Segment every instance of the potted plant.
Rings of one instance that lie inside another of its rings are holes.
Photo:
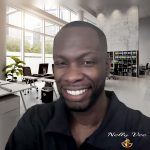
[[[10,58],[15,62],[11,64],[10,64],[5,67],[4,68],[3,70],[5,73],[6,78],[8,81],[15,82],[17,81],[17,76],[22,75],[23,75],[23,65],[25,65],[25,62],[21,60],[17,57],[15,56],[11,56]]]

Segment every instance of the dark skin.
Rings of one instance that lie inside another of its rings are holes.
[[[66,105],[70,111],[70,126],[72,134],[75,140],[78,147],[84,142],[86,138],[92,134],[101,124],[105,115],[107,109],[108,101],[107,97],[104,91],[105,81],[106,75],[109,68],[109,63],[104,50],[106,47],[103,42],[99,38],[97,32],[93,29],[89,27],[69,27],[62,30],[56,38],[54,46],[54,74],[60,96],[62,96],[64,100]]]

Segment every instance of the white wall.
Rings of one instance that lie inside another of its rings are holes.
[[[148,18],[143,18],[139,20],[139,47],[140,51],[139,58],[139,63],[143,65],[147,65],[145,64],[149,62],[150,64],[150,17],[146,17]]]
[[[138,8],[136,7],[130,7],[132,8],[123,9],[117,10],[119,9],[114,9],[108,8],[97,16],[97,22],[99,27],[103,30],[106,35],[108,43],[108,51],[120,51],[133,50],[137,50],[139,49],[138,32],[138,25],[139,27],[138,20]]]

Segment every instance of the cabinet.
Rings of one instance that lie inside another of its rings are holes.
[[[108,56],[111,58],[109,59],[113,58],[113,60],[111,66],[113,66],[111,71],[112,71],[114,75],[125,76],[129,76],[138,77],[139,55],[139,51],[134,50],[132,51],[120,51],[108,52]]]
[[[16,125],[19,119],[20,115],[20,97],[12,94],[13,95],[9,95],[1,97],[0,98],[0,150],[4,150],[6,143],[12,131]]]

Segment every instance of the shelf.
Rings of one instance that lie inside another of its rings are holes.
[[[118,75],[127,76],[132,76],[136,77],[138,76],[137,71],[138,73],[138,51],[135,50],[131,51],[122,51],[108,52],[109,57],[114,61],[111,63],[111,67],[112,65],[113,67],[114,74]]]

